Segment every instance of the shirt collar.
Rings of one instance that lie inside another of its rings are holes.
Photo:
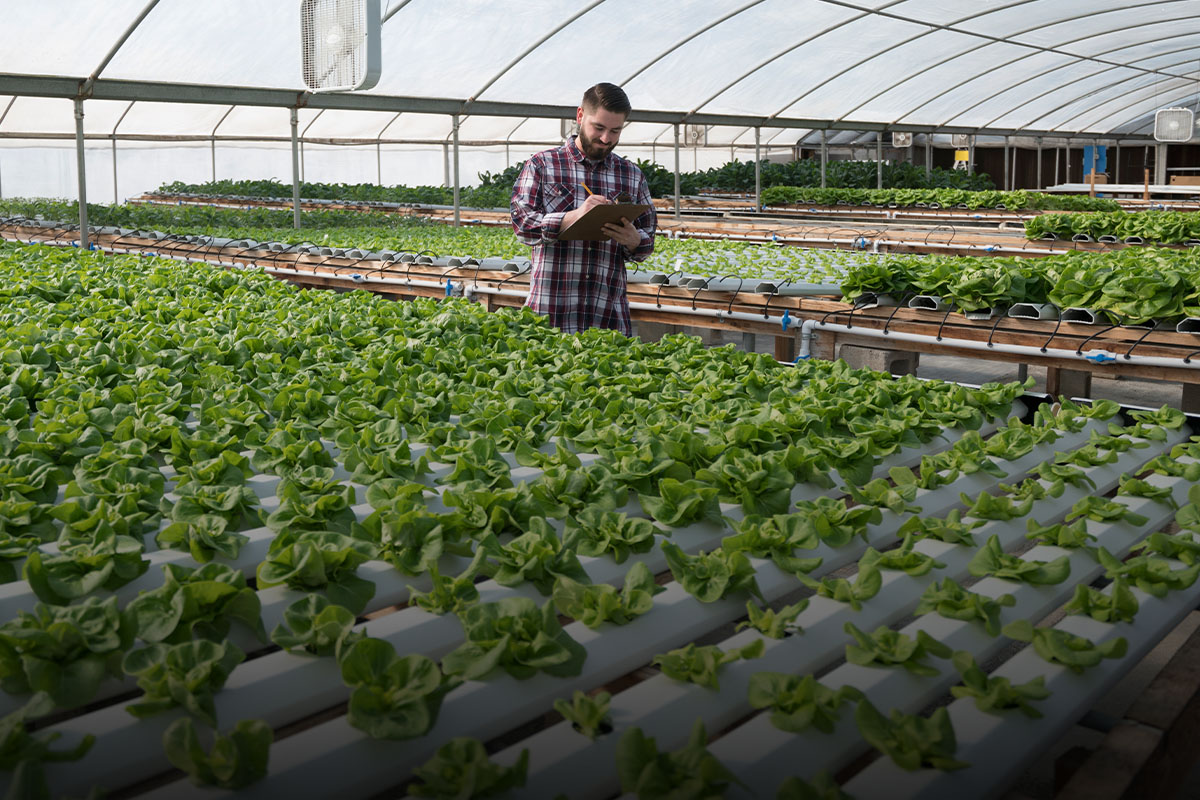
[[[577,162],[585,162],[589,164],[593,164],[598,163],[587,159],[577,143],[577,134],[572,134],[569,138],[566,147],[568,153],[573,160]],[[601,167],[608,168],[612,168],[616,156],[611,150],[602,161],[598,162]]]

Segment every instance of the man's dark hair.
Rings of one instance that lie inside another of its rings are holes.
[[[631,110],[631,105],[626,94],[622,88],[614,84],[603,82],[595,85],[586,90],[583,97],[582,106],[585,110],[594,110],[599,108],[614,113],[628,115]]]

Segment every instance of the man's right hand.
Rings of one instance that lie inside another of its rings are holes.
[[[601,195],[593,194],[588,196],[582,205],[565,214],[562,222],[561,229],[565,230],[572,225],[593,208],[597,206],[611,204],[611,201]]]

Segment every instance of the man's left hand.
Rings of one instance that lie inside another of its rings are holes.
[[[611,223],[605,224],[600,231],[607,236],[622,245],[628,250],[632,252],[641,244],[641,233],[627,217],[621,217],[621,224]]]

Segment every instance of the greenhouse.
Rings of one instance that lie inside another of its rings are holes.
[[[1200,31],[1200,1],[678,0],[673,3],[439,0],[119,0],[10,4],[0,45],[0,786],[9,798],[362,797],[1183,799],[1200,795],[1200,675]]]

